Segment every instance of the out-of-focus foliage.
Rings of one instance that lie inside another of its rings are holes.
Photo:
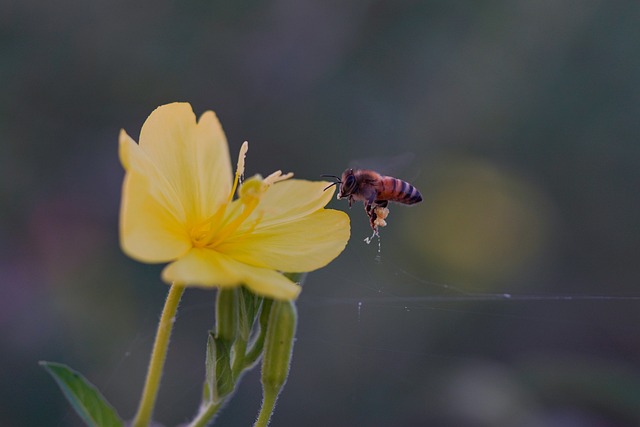
[[[0,314],[1,353],[0,425],[77,425],[78,421],[36,361],[58,360],[83,371],[125,418],[132,416],[142,384],[155,324],[167,289],[158,278],[160,267],[140,265],[127,259],[118,248],[117,215],[123,173],[116,158],[118,129],[136,130],[154,107],[171,101],[190,101],[198,113],[213,108],[223,123],[233,153],[245,139],[251,142],[248,175],[282,169],[313,180],[323,173],[339,174],[353,159],[415,154],[409,170],[396,173],[422,190],[425,202],[410,208],[392,205],[387,227],[382,230],[381,261],[376,261],[377,245],[360,241],[371,233],[361,205],[350,210],[354,237],[339,260],[308,278],[298,304],[300,320],[291,373],[272,425],[601,426],[636,426],[640,421],[639,300],[521,300],[516,295],[638,296],[640,239],[640,6],[632,1],[374,2],[279,1],[87,2],[0,2],[0,265],[4,280]],[[206,332],[213,322],[213,293],[190,289],[185,297],[172,343],[156,418],[171,426],[194,415],[204,372]],[[221,425],[249,425],[260,404],[259,377],[247,376],[232,404],[222,412]],[[476,301],[468,296],[477,292],[508,293],[513,298]]]

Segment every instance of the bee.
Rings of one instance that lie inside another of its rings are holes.
[[[369,218],[372,229],[376,235],[379,228],[386,225],[386,218],[389,212],[387,206],[390,201],[408,205],[412,205],[422,201],[422,197],[417,188],[407,182],[397,178],[383,175],[372,170],[360,169],[346,169],[340,177],[333,175],[321,175],[325,177],[333,177],[336,181],[325,188],[325,191],[335,185],[339,185],[337,199],[348,199],[350,208],[353,201],[363,201],[366,212]]]

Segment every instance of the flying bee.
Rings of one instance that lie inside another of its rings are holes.
[[[339,185],[337,199],[348,198],[350,208],[353,201],[363,201],[366,212],[370,220],[371,226],[376,236],[379,227],[383,227],[387,224],[385,220],[389,212],[387,206],[390,201],[408,205],[412,205],[422,201],[422,197],[419,191],[412,185],[400,179],[383,175],[371,170],[361,169],[346,169],[340,177],[333,175],[321,175],[333,178],[337,181],[324,188],[326,190],[334,185]]]

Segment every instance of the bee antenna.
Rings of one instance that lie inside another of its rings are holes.
[[[332,183],[326,187],[325,187],[323,191],[325,191],[333,186],[337,185],[338,184],[342,182],[335,182],[333,183]]]
[[[335,175],[326,174],[322,174],[321,177],[328,177],[333,178],[337,181],[333,183],[332,183],[326,187],[325,187],[323,191],[325,191],[333,186],[337,185],[342,183],[341,178]]]

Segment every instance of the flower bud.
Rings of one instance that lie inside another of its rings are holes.
[[[216,339],[224,341],[229,346],[235,342],[238,332],[238,322],[239,302],[238,288],[232,288],[228,289],[222,288],[218,290],[216,306]]]
[[[275,400],[287,378],[289,371],[297,320],[297,314],[295,306],[292,301],[273,301],[270,312],[267,332],[265,340],[262,368],[262,377],[263,391],[265,399],[270,397]]]

